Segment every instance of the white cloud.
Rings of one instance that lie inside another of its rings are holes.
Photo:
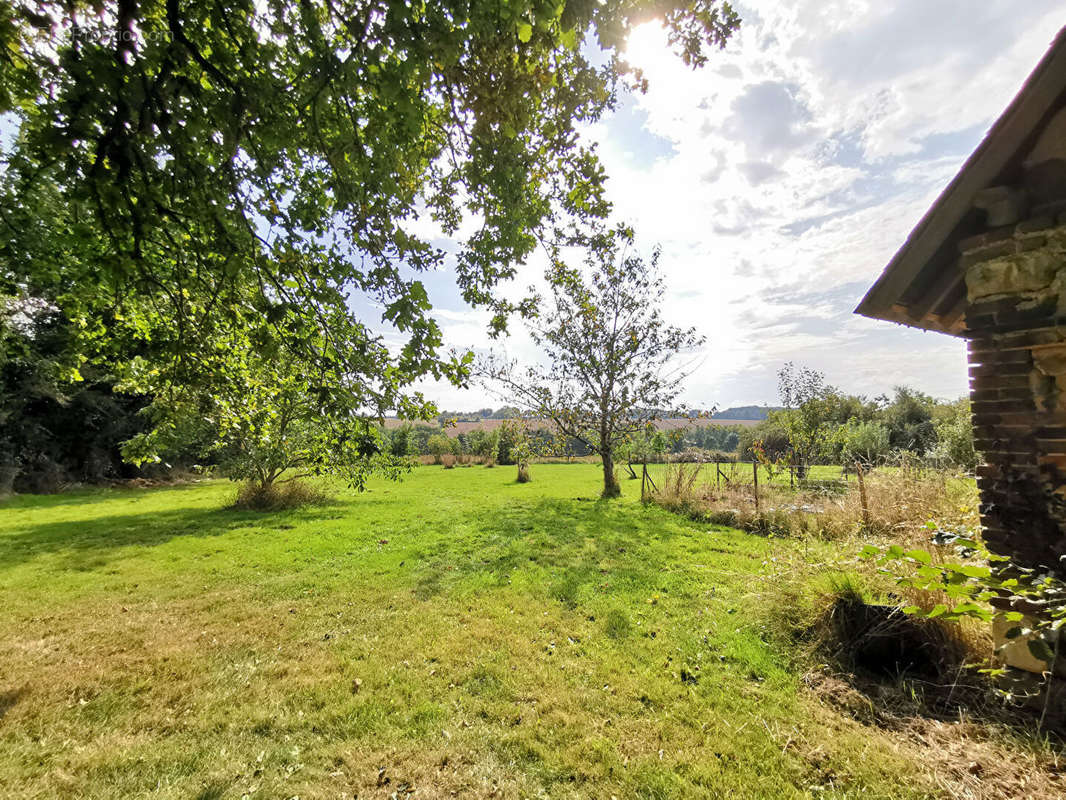
[[[618,217],[634,224],[645,247],[661,244],[669,294],[666,311],[677,324],[698,326],[710,341],[684,399],[700,406],[774,401],[777,367],[789,359],[826,371],[828,380],[850,391],[875,394],[904,382],[945,397],[966,391],[963,348],[957,340],[854,317],[851,310],[1041,57],[1062,23],[1060,4],[1048,0],[1014,3],[842,0],[757,0],[738,7],[744,21],[737,37],[702,70],[689,70],[667,51],[661,30],[651,24],[635,32],[628,57],[645,71],[651,90],[628,101],[622,112],[588,129],[599,143]],[[450,343],[463,346],[485,344],[477,317],[441,320]],[[480,407],[484,397],[437,387],[444,406]],[[528,342],[520,337],[508,349],[532,356]]]

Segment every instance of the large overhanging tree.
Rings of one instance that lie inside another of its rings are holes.
[[[479,370],[490,385],[502,386],[507,396],[525,407],[531,414],[550,420],[560,434],[579,440],[601,457],[604,486],[602,496],[609,499],[621,494],[614,467],[616,452],[634,436],[643,435],[651,424],[676,402],[688,373],[677,357],[700,346],[704,340],[694,329],[671,326],[663,318],[661,309],[664,287],[658,271],[658,250],[647,261],[632,249],[632,231],[620,230],[590,243],[583,272],[556,261],[549,274],[553,297],[547,308],[530,325],[531,336],[543,352],[544,364],[522,367],[495,354],[484,359]]]
[[[607,214],[604,171],[577,128],[601,117],[625,87],[644,89],[643,79],[619,54],[633,27],[657,17],[682,60],[697,67],[734,32],[739,21],[729,5],[715,0],[485,0],[219,3],[203,0],[19,1],[0,4],[0,112],[10,112],[19,127],[16,146],[5,158],[0,206],[0,294],[44,298],[81,332],[71,361],[115,358],[114,339],[151,365],[137,388],[159,394],[205,392],[227,382],[233,359],[250,349],[263,358],[281,352],[328,411],[347,418],[399,408],[411,415],[431,415],[433,407],[409,387],[427,374],[461,383],[468,376],[469,360],[446,356],[419,274],[440,267],[451,269],[467,303],[493,309],[492,331],[503,331],[509,314],[531,310],[527,301],[506,302],[495,290],[542,241],[552,247],[583,242],[584,232]],[[458,243],[450,254],[434,245],[426,220]],[[401,345],[386,346],[381,327],[400,332]],[[350,310],[374,306],[373,319]]]

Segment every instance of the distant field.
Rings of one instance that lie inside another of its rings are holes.
[[[624,500],[600,503],[597,465],[534,465],[532,484],[515,485],[513,468],[418,468],[401,484],[374,481],[366,494],[342,492],[331,506],[266,515],[224,510],[235,489],[222,481],[161,490],[115,490],[12,499],[0,509],[0,794],[6,798],[565,798],[931,798],[962,786],[970,773],[946,771],[938,760],[959,742],[860,723],[808,687],[809,664],[767,630],[767,609],[780,601],[781,584],[798,564],[833,562],[837,545],[769,539],[697,524],[633,501],[640,482],[623,480]]]
[[[761,420],[741,420],[706,418],[690,419],[684,418],[658,420],[655,427],[659,430],[677,430],[690,427],[727,426],[738,426],[745,427],[758,425]],[[474,430],[495,430],[506,420],[498,419],[483,419],[476,421],[457,421],[446,427],[449,433],[467,433]],[[406,424],[437,424],[435,423],[411,423],[395,418],[385,418],[385,425],[386,429],[393,429]],[[533,426],[548,426],[548,421],[530,421]]]

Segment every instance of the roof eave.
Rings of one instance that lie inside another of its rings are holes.
[[[929,313],[917,319],[908,316],[898,303],[905,291],[934,257],[940,247],[954,234],[971,209],[976,193],[994,183],[1015,156],[1019,147],[1061,98],[1066,80],[1066,26],[1059,31],[1048,52],[1027,79],[1008,107],[992,126],[986,136],[919,222],[853,312],[868,317],[961,336],[963,329],[956,320],[947,326]]]

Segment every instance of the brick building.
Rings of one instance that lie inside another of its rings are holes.
[[[975,440],[984,462],[978,470],[982,523],[988,547],[1027,566],[1048,568],[1066,575],[1066,27],[1004,113],[917,226],[855,311],[860,314],[967,339]]]

